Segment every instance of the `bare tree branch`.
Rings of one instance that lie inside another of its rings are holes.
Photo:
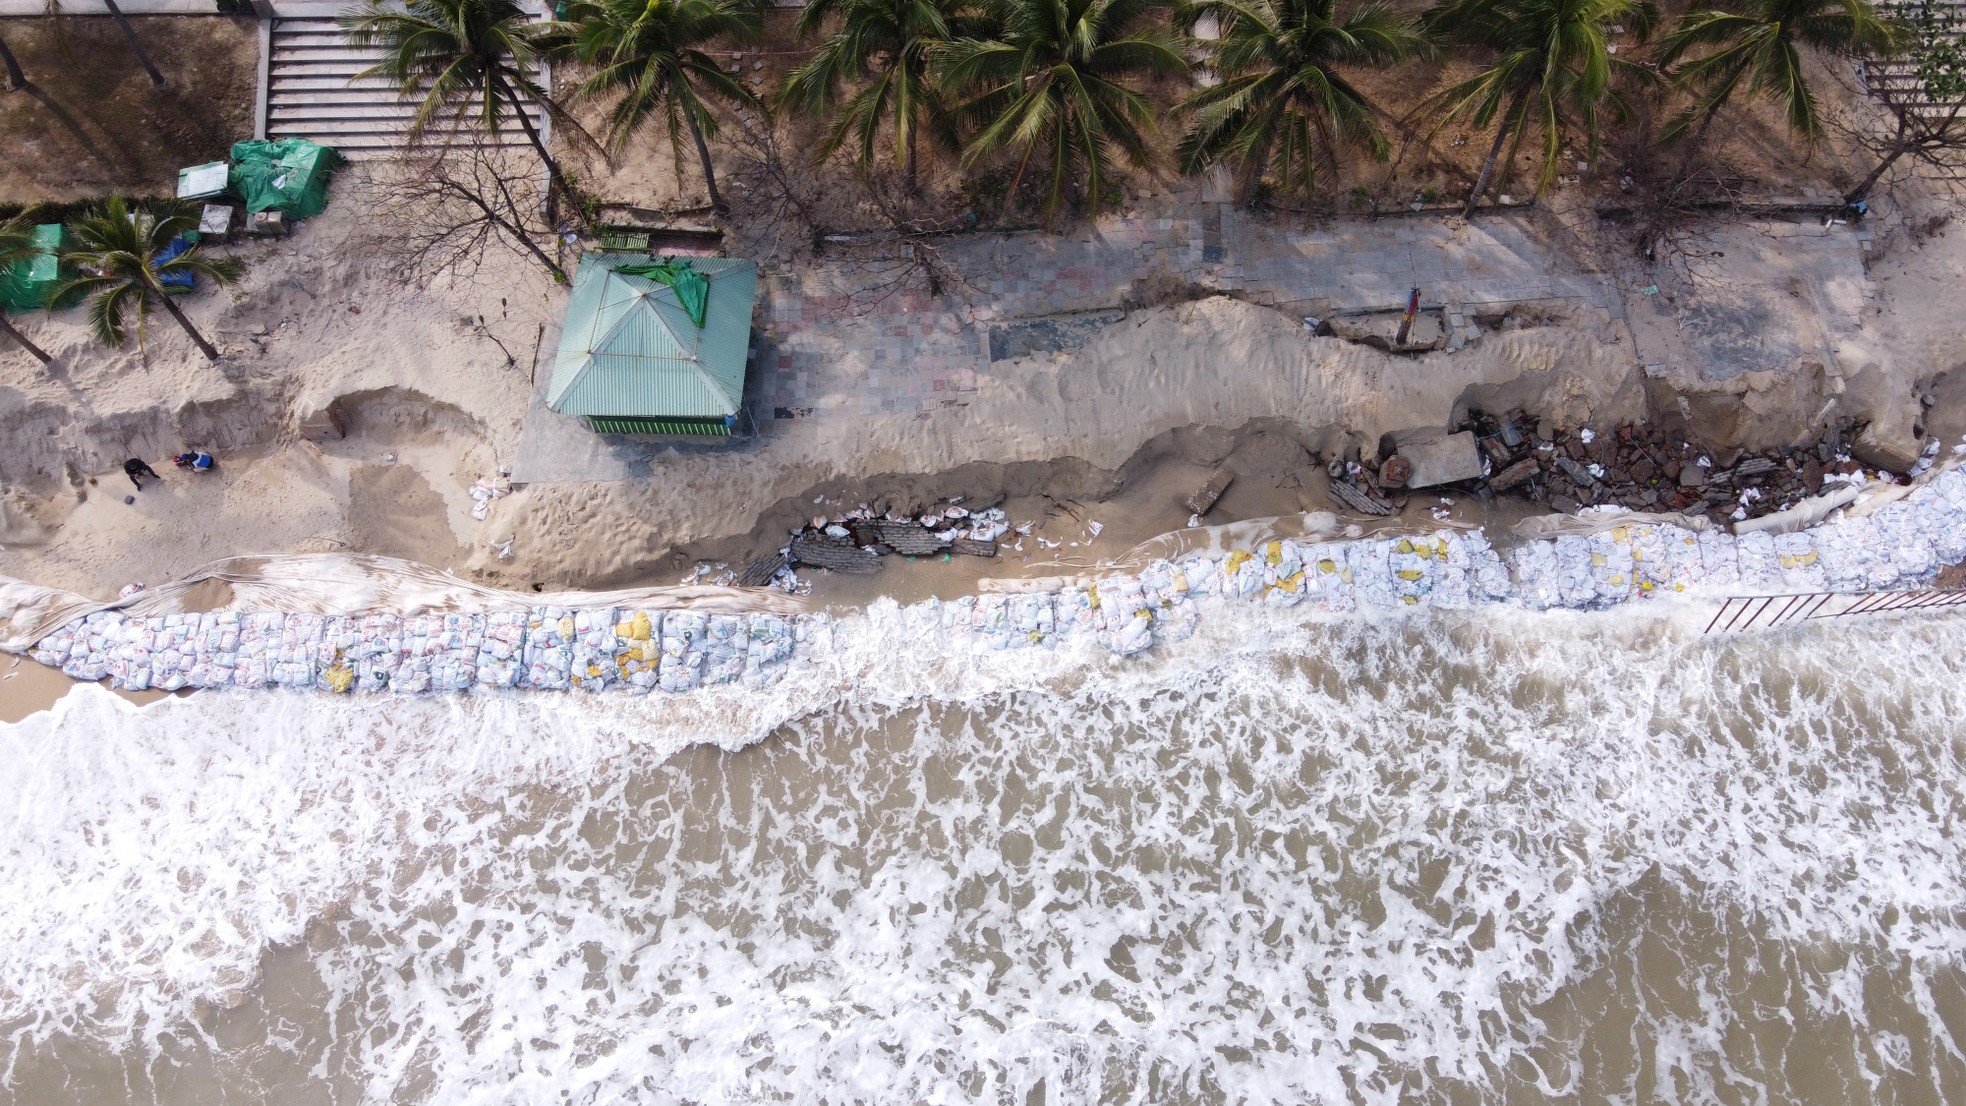
[[[559,260],[553,229],[540,220],[546,188],[532,160],[497,148],[475,145],[455,145],[441,153],[378,169],[371,182],[376,192],[377,224],[390,228],[377,244],[400,259],[409,274],[424,279],[439,276],[467,279],[476,274],[490,249],[511,250],[541,266],[561,284],[569,279]]]

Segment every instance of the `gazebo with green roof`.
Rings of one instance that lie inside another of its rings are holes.
[[[699,257],[652,260],[589,252],[580,259],[546,401],[549,409],[579,417],[591,431],[608,434],[730,436],[741,413],[757,277],[757,264],[747,260]]]

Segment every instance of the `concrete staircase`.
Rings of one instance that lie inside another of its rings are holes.
[[[378,61],[380,51],[351,46],[336,19],[351,3],[290,3],[277,5],[264,42],[264,133],[268,138],[301,137],[332,146],[353,160],[398,156],[406,149],[409,127],[420,101],[404,98],[386,78],[357,76]],[[424,144],[522,147],[530,144],[515,116],[509,110],[495,133],[481,130],[474,117],[434,120],[423,133]],[[528,112],[543,137],[549,134],[542,109],[529,105]],[[538,19],[546,18],[547,9],[535,0],[523,4]]]
[[[1873,60],[1865,61],[1863,70],[1866,87],[1871,94],[1891,105],[1906,105],[1916,114],[1934,118],[1951,116],[1958,106],[1955,102],[1937,103],[1925,87],[1914,63],[1908,60]],[[1932,7],[1937,23],[1935,30],[1941,36],[1956,41],[1966,37],[1966,0],[1933,0]],[[1888,14],[1893,9],[1887,5],[1884,9]]]

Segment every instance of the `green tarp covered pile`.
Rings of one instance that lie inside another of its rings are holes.
[[[33,242],[38,251],[37,255],[0,272],[0,309],[15,313],[42,309],[60,280],[59,253],[65,233],[60,223],[38,225],[33,232]]]
[[[271,141],[249,140],[235,143],[231,149],[229,182],[231,189],[245,201],[248,212],[278,210],[294,220],[315,216],[326,208],[328,177],[343,159],[335,150],[298,138],[285,138]]]
[[[627,275],[643,277],[671,287],[675,292],[680,303],[699,329],[705,326],[709,288],[709,280],[689,265],[686,260],[665,259],[661,262],[620,264],[613,266],[614,271]]]

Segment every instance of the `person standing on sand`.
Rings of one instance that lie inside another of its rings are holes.
[[[140,476],[148,476],[154,479],[161,480],[161,476],[147,465],[143,460],[136,458],[128,458],[123,465],[123,469],[132,481],[138,491],[142,490]]]

